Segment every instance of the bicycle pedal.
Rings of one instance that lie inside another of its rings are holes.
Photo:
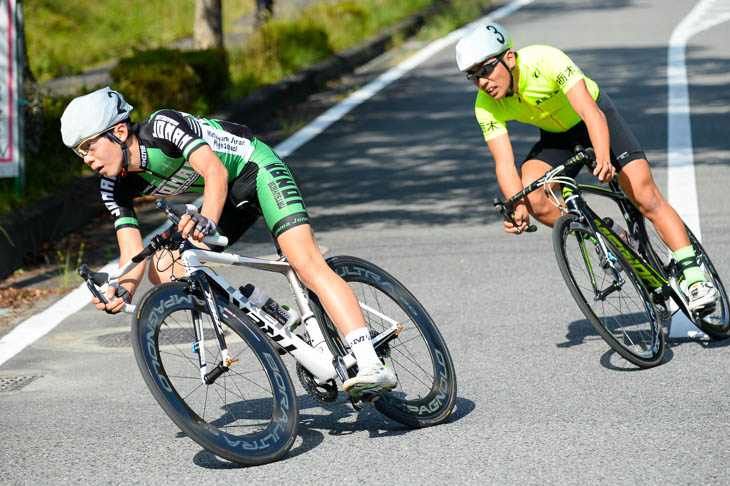
[[[696,309],[693,313],[694,316],[701,319],[706,317],[714,313],[715,309],[715,304],[711,304],[699,309]]]
[[[372,388],[361,390],[358,392],[352,391],[348,392],[352,400],[354,401],[371,403],[377,401],[381,397],[383,392],[387,392],[390,391],[390,388],[375,387],[376,388]]]
[[[362,401],[356,398],[351,396],[350,399],[351,404],[354,410],[358,412],[362,410],[364,407],[365,403]]]
[[[379,399],[381,395],[379,390],[364,390],[359,393],[359,397],[360,401],[372,403]]]

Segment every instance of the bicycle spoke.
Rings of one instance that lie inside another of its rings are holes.
[[[597,238],[589,233],[586,228],[577,228],[573,221],[575,216],[563,216],[556,226],[554,239],[556,256],[566,282],[583,313],[601,337],[622,355],[639,366],[652,366],[658,363],[663,352],[663,338],[660,334],[655,314],[649,309],[651,298],[640,280],[626,260],[609,242],[604,240],[611,255],[609,265],[609,257],[602,257],[603,253]]]
[[[352,257],[334,257],[327,261],[352,289],[361,305],[366,323],[374,336],[392,328],[394,321],[403,328],[377,351],[384,363],[396,374],[398,381],[396,388],[383,394],[374,404],[376,408],[388,416],[402,423],[417,427],[432,425],[445,420],[454,404],[456,393],[456,382],[450,356],[438,331],[423,307],[402,285],[381,269],[363,260]],[[343,350],[340,343],[344,343],[340,336],[328,335],[330,347],[340,353],[349,351],[349,347]]]

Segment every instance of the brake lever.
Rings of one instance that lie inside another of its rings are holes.
[[[523,233],[520,229],[514,218],[514,214],[511,210],[512,208],[510,203],[508,208],[506,203],[494,197],[493,203],[495,207],[502,215],[505,220],[510,222],[516,229],[518,235]],[[537,231],[537,227],[534,225],[529,225],[525,232],[531,233]]]
[[[106,305],[109,302],[104,293],[100,291],[95,280],[95,276],[99,277],[102,275],[108,276],[106,273],[96,273],[92,271],[86,263],[79,266],[77,271],[79,275],[86,283],[87,287],[93,296],[97,298],[102,303]],[[131,296],[127,290],[120,286],[115,288],[115,296],[122,298],[125,302],[124,312],[130,313],[134,310],[134,306],[131,305]],[[106,308],[103,310],[108,314],[115,314]],[[130,297],[129,301],[124,297],[124,293]],[[104,283],[108,283],[104,277]]]

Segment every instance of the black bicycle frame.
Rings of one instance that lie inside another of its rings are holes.
[[[641,215],[631,214],[638,211],[630,203],[625,195],[617,190],[617,183],[611,182],[608,189],[592,186],[579,185],[577,190],[568,186],[563,186],[563,198],[570,212],[580,215],[597,235],[599,233],[611,241],[633,267],[649,289],[664,295],[664,289],[669,287],[669,281],[643,256],[641,251],[637,252],[611,229],[604,224],[602,220],[585,202],[581,196],[582,192],[595,194],[613,199],[619,206],[628,224],[633,227],[629,229],[632,236],[637,237],[641,249],[648,249],[648,239]]]

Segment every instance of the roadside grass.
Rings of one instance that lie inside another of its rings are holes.
[[[492,3],[492,0],[451,0],[450,4],[446,6],[438,13],[429,20],[419,31],[417,38],[424,41],[436,39],[444,36],[456,29],[482,16]],[[456,66],[456,60],[453,65]]]
[[[65,289],[77,285],[80,278],[76,270],[83,262],[85,243],[81,242],[77,252],[72,251],[69,246],[64,253],[59,249],[56,250],[57,270],[56,281],[60,288]],[[76,254],[74,259],[74,253]]]
[[[176,40],[192,35],[193,29],[195,0],[130,0],[122,2],[115,2],[92,0],[38,0],[24,3],[24,22],[28,55],[31,69],[40,83],[56,77],[76,73],[133,53],[133,49],[148,49],[164,46]],[[254,0],[226,0],[222,2],[224,24],[224,33],[233,29],[233,22],[254,10]]]
[[[384,28],[393,24],[431,4],[434,0],[346,0],[337,2],[318,2],[305,9],[296,18],[281,20],[274,19],[255,32],[241,48],[233,49],[230,53],[230,71],[233,84],[229,93],[230,98],[239,98],[265,85],[270,84],[298,71],[304,67],[345,49],[351,47],[376,34]]]

